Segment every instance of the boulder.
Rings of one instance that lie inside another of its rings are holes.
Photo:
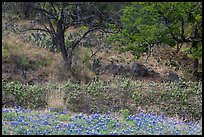
[[[148,67],[147,66],[148,71],[148,75],[152,77],[160,77],[160,74],[155,72],[152,68]]]
[[[132,76],[139,76],[143,77],[148,76],[148,69],[143,65],[136,62],[131,62],[130,65],[130,72]]]
[[[167,80],[170,81],[179,81],[180,80],[179,76],[175,73],[171,71],[170,71],[167,76]]]
[[[107,74],[120,75],[132,77],[158,77],[160,76],[159,73],[157,73],[152,69],[141,64],[136,62],[132,62],[128,65],[116,64],[112,62],[113,63],[111,63],[107,65],[103,65],[102,70],[103,68],[104,72],[109,73]]]
[[[110,66],[109,73],[113,74],[114,75],[119,75],[120,73],[121,65],[115,64],[111,64]]]
[[[127,65],[120,65],[119,72],[120,75],[126,76],[130,76],[130,67]]]

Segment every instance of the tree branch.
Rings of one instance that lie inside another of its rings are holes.
[[[44,23],[43,24],[43,25],[45,29],[46,30],[50,32],[50,31]]]
[[[95,54],[99,51],[95,51],[94,54],[92,50],[90,51],[92,51],[92,55],[87,59],[89,60],[95,55],[97,55]],[[85,62],[84,60],[83,63]]]
[[[34,31],[38,30],[39,31],[43,31],[49,33],[51,32],[45,29],[37,28],[29,28],[26,30],[24,31],[30,31],[34,30]],[[22,32],[24,32],[23,30]]]
[[[76,48],[82,39],[86,37],[86,35],[95,30],[96,29],[98,28],[89,28],[89,30],[83,34],[83,35],[80,39],[76,41],[74,45],[72,46],[72,50]]]
[[[33,5],[33,8],[38,11],[42,12],[42,13],[50,15],[52,18],[53,16],[53,20],[54,18],[57,22],[58,19],[53,13],[41,8],[37,7]]]
[[[54,10],[55,13],[57,13],[57,11],[55,7],[54,6],[53,2],[50,2],[51,5]]]

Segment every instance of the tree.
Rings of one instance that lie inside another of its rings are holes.
[[[106,27],[108,23],[113,23],[112,19],[114,15],[110,14],[104,14],[103,10],[99,10],[97,6],[94,5],[94,3],[88,2],[34,2],[30,2],[28,3],[24,3],[24,6],[30,7],[30,11],[34,11],[35,15],[34,16],[31,20],[31,25],[27,25],[24,31],[39,31],[44,32],[50,35],[50,37],[52,40],[53,48],[59,48],[62,54],[63,60],[64,60],[64,64],[67,69],[70,69],[72,64],[73,50],[77,48],[82,40],[86,38],[89,34],[95,32],[93,31],[109,32]],[[65,34],[66,30],[70,27],[73,27],[77,28],[82,27],[85,26],[85,32],[76,40],[69,45],[65,45]],[[19,5],[17,4],[15,3],[15,5]]]
[[[155,44],[159,44],[163,43],[172,46],[178,45],[177,48],[177,52],[182,47],[183,43],[191,43],[191,47],[190,47],[192,55],[194,60],[194,64],[193,75],[196,76],[198,75],[198,67],[199,63],[198,60],[202,55],[202,3],[200,2],[133,2],[131,5],[124,8],[123,15],[121,20],[123,24],[122,23],[122,28],[119,35],[113,35],[114,40],[118,40],[121,44],[121,48],[127,51],[128,50],[138,57],[139,57],[142,52],[146,52],[149,46],[154,46]]]

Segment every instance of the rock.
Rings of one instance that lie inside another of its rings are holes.
[[[119,72],[120,75],[129,76],[130,76],[130,69],[128,65],[120,65]]]
[[[115,64],[111,64],[110,69],[111,70],[109,70],[111,74],[115,75],[119,75],[120,73],[120,67],[122,66]]]
[[[171,71],[170,71],[167,76],[167,80],[170,81],[179,81],[180,80],[179,76],[175,73]]]
[[[155,72],[152,68],[148,67],[147,66],[148,71],[148,75],[152,77],[160,77],[160,74]]]
[[[123,66],[119,64],[115,64],[114,62],[110,62],[112,63],[104,66],[103,67],[105,72],[111,74],[113,74],[115,76],[116,75],[120,75],[120,72]]]
[[[132,62],[128,65],[116,64],[113,62],[109,63],[111,64],[105,65],[102,67],[106,73],[115,75],[120,75],[132,77],[159,77],[160,75],[160,74],[155,72],[153,69],[149,68],[148,68],[145,66],[141,64],[136,62]]]
[[[131,61],[130,66],[131,75],[135,76],[139,76],[143,77],[148,76],[148,69],[143,65],[136,62],[132,62]]]

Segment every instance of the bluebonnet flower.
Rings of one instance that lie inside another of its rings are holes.
[[[8,124],[8,122],[4,121],[3,120],[2,125]]]
[[[70,130],[69,129],[67,133],[68,135],[72,133],[72,129],[71,129]]]
[[[19,123],[23,121],[22,120],[20,117],[18,120]]]
[[[34,119],[32,122],[35,123],[38,121]]]
[[[74,121],[73,120],[73,118],[70,118],[70,122]]]
[[[37,135],[41,135],[41,133],[38,129],[36,132]]]
[[[47,119],[46,121],[45,119],[42,124],[47,125],[48,123]]]
[[[142,112],[138,115],[142,117],[143,115],[144,117],[144,113]]]
[[[34,132],[33,128],[32,130],[31,128],[30,133],[33,134]]]
[[[47,135],[47,130],[44,130],[44,134]]]
[[[110,122],[110,118],[108,116],[106,119],[107,122]]]
[[[17,115],[19,111],[19,110],[17,108],[15,111]]]
[[[29,131],[27,129],[25,132],[26,135],[29,135]]]

